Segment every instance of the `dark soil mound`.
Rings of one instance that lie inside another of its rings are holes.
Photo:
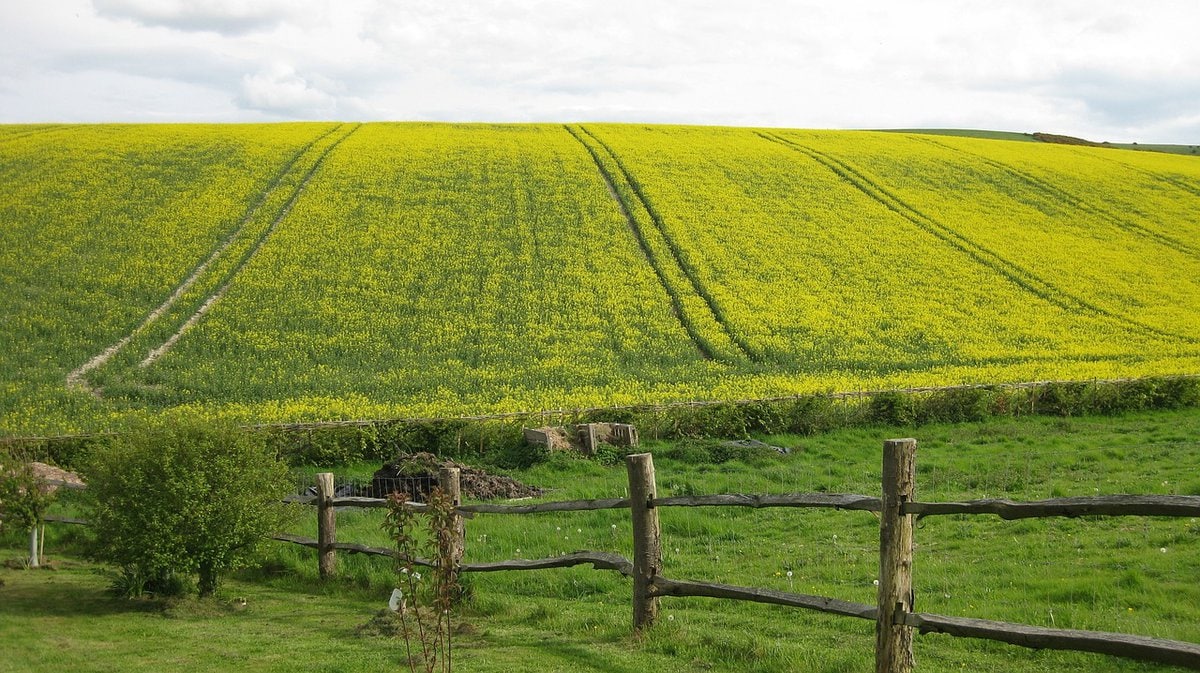
[[[413,454],[402,454],[375,472],[369,486],[364,494],[373,497],[385,497],[392,493],[405,493],[411,501],[423,502],[433,487],[438,486],[438,474],[441,467],[457,467],[460,471],[460,482],[463,498],[477,500],[508,499],[537,496],[542,493],[541,489],[526,485],[509,477],[490,474],[482,470],[449,460],[443,460],[432,454],[422,452]]]

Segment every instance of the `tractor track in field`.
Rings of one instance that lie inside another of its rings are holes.
[[[587,150],[605,181],[610,193],[617,202],[637,240],[663,287],[671,298],[674,311],[687,332],[706,359],[718,359],[713,346],[704,338],[686,313],[681,299],[673,289],[662,266],[663,262],[653,252],[644,232],[638,224],[630,206],[621,196],[616,187],[616,179],[605,166],[598,153],[582,136],[589,138],[607,155],[643,210],[648,215],[653,226],[666,245],[670,260],[686,280],[691,291],[703,301],[715,323],[742,356],[752,361],[760,360],[759,356],[737,333],[728,322],[715,299],[700,280],[695,270],[686,261],[676,242],[669,236],[661,216],[653,206],[632,174],[611,147],[583,125],[577,125],[577,130],[565,125],[565,129]]]
[[[1095,215],[1120,229],[1141,237],[1147,238],[1176,251],[1194,257],[1200,257],[1200,248],[1138,224],[1106,209],[1089,203],[1065,190],[1009,164],[972,152],[948,145],[933,139],[921,137],[916,139],[929,144],[974,158],[1000,171],[1007,172],[1035,190],[1085,212]]]
[[[1187,182],[1176,177],[1159,174],[1151,172],[1136,166],[1131,165],[1112,157],[1100,155],[1089,155],[1087,155],[1099,158],[1107,162],[1116,164],[1126,169],[1158,181],[1165,183],[1196,196],[1200,196],[1200,185]]]
[[[665,278],[665,273],[656,257],[653,253],[645,236],[628,206],[618,193],[614,180],[594,149],[570,126],[564,125],[564,129],[581,144],[591,157],[604,181],[610,195],[617,204],[627,224],[631,230],[643,254],[669,298],[673,314],[703,358],[707,360],[714,360],[715,356],[710,346],[687,317],[681,301]]]
[[[1041,278],[1036,274],[1006,259],[999,254],[940,223],[909,205],[855,167],[837,158],[779,135],[757,132],[765,140],[782,145],[807,156],[835,174],[884,207],[979,263],[989,268],[1030,293],[1066,311],[1082,310],[1115,323],[1126,329],[1132,328],[1158,336],[1200,344],[1200,339],[1171,332],[1122,316],[1068,292]]]
[[[14,141],[18,141],[36,135],[45,134],[43,133],[65,130],[66,126],[56,125],[48,127],[36,129],[0,136],[0,143]]]
[[[137,327],[101,352],[70,372],[65,378],[67,388],[85,391],[96,397],[101,397],[101,391],[89,383],[86,374],[104,365],[134,339],[169,311],[176,303],[232,245],[272,194],[281,184],[298,161],[315,145],[340,129],[344,125],[338,125],[319,135],[297,150],[281,167],[235,227],[218,245],[172,292],[165,301],[147,315]],[[327,154],[350,134],[335,142],[323,153],[287,203],[285,209],[268,228],[268,233],[289,210],[293,202]],[[211,294],[201,307],[205,313],[215,300]],[[265,238],[265,233],[251,250],[255,252]],[[235,267],[234,274],[246,263],[248,256]],[[215,294],[221,293],[228,284],[228,280]],[[177,340],[180,333],[176,332],[172,341]],[[194,323],[195,319],[189,318],[188,323]]]
[[[269,225],[233,268],[227,274],[219,288],[209,295],[201,305],[164,343],[150,351],[146,357],[138,365],[139,369],[147,367],[171,349],[178,340],[208,312],[224,295],[237,276],[255,255],[269,237],[279,223],[289,215],[295,203],[324,162],[327,156],[358,129],[360,125],[356,125],[327,147],[317,159]],[[335,131],[342,127],[338,126]]]

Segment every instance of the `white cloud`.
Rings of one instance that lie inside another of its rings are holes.
[[[238,101],[243,107],[293,117],[332,118],[336,110],[336,97],[315,86],[287,66],[278,65],[266,72],[243,76]]]
[[[60,0],[53,3],[0,3],[0,23],[11,28],[0,48],[0,121],[88,121],[102,114],[128,118],[267,119],[613,120],[844,128],[938,126],[1051,131],[1100,139],[1196,143],[1200,137],[1193,110],[1200,109],[1200,41],[1193,36],[1200,14],[1195,0],[1163,0],[1135,5],[1076,0],[1034,0],[880,3],[868,0],[727,3],[702,0],[575,2],[541,0]],[[50,92],[45,83],[123,81],[119,92],[84,85],[63,93]]]

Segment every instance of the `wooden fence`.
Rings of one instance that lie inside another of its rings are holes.
[[[476,504],[459,506],[457,561],[461,561],[465,535],[462,519],[481,514],[520,514],[630,508],[633,526],[633,560],[612,552],[582,551],[545,559],[518,559],[487,563],[459,563],[460,572],[547,569],[591,564],[595,569],[616,571],[633,578],[633,628],[640,631],[654,624],[662,597],[687,596],[742,600],[795,607],[876,622],[876,673],[899,673],[913,670],[912,640],[914,632],[987,639],[1033,648],[1092,652],[1175,665],[1200,671],[1200,644],[1107,632],[1055,629],[995,621],[913,612],[913,518],[949,514],[993,514],[1005,519],[1090,515],[1200,517],[1200,496],[1118,496],[1072,497],[1026,502],[993,499],[958,502],[920,502],[914,500],[916,440],[900,439],[884,442],[882,497],[842,494],[747,495],[733,494],[657,498],[654,467],[650,453],[626,457],[630,497],[526,504]],[[662,545],[657,510],[662,507],[696,507],[700,506],[797,507],[871,511],[880,514],[878,599],[873,606],[834,598],[704,582],[675,580],[663,576]],[[290,499],[318,507],[318,540],[279,534],[274,539],[316,548],[322,577],[336,573],[336,550],[396,557],[395,550],[335,541],[336,507],[387,507],[386,499],[334,497],[332,474],[318,475],[318,495]],[[438,478],[459,504],[458,469],[444,469]],[[418,564],[433,565],[428,559],[414,559]]]

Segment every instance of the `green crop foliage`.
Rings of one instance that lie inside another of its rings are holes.
[[[250,423],[362,418],[435,417],[977,383],[1200,374],[1200,166],[1192,157],[946,135],[622,125],[375,124],[74,126],[5,130],[0,148],[0,436],[107,430],[170,409]]]

